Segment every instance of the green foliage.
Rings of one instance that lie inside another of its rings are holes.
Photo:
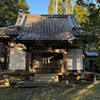
[[[86,23],[88,20],[87,16],[88,14],[88,10],[84,9],[82,6],[78,5],[74,5],[74,12],[77,19],[78,24],[82,26],[83,25],[85,25],[82,23]]]
[[[88,10],[87,10],[81,6],[76,4],[77,5],[73,5],[75,6],[72,8],[72,5],[71,0],[58,0],[58,9],[57,7],[58,14],[70,14],[74,12],[72,11],[73,9],[74,7],[75,18],[76,16],[78,24],[82,26],[83,25],[85,24],[82,24],[88,21],[87,14],[88,16]],[[54,6],[56,6],[56,4],[54,4],[54,0],[49,0],[48,12],[49,14],[53,14],[54,10],[53,12]]]
[[[64,6],[63,5],[63,1],[61,0],[58,1],[58,6],[57,11],[58,9],[58,14],[62,14],[66,13],[66,10]]]
[[[87,13],[81,14],[86,16],[82,16],[84,20],[80,20],[82,19],[78,20],[78,21],[85,33],[86,32],[91,33],[92,37],[91,36],[84,38],[87,42],[85,43],[88,43],[88,48],[89,46],[93,47],[91,46],[95,47],[95,49],[99,50],[100,48],[100,39],[96,38],[98,37],[96,36],[100,34],[100,7],[97,6],[97,4],[89,2],[87,3],[84,3],[84,1],[85,0],[77,0],[78,4],[79,4],[79,2],[82,2],[85,4],[81,5],[81,6],[84,10],[85,8]],[[77,18],[77,19],[82,18],[77,15],[79,15],[78,11],[76,12]],[[84,5],[88,5],[86,6],[84,8]],[[78,5],[76,5],[78,6],[80,5]]]
[[[25,2],[25,0],[0,0],[0,20],[3,20],[1,21],[0,22],[0,27],[3,27],[9,25],[13,25],[15,22],[18,14],[18,10],[21,9],[23,9],[24,13],[28,13],[28,8],[29,10],[28,3]],[[7,23],[8,21],[8,25]]]
[[[58,0],[57,10],[57,14],[68,14],[72,13],[72,5],[71,0]],[[53,13],[56,8],[56,2],[53,0],[49,0],[48,10],[48,14],[53,14]]]
[[[97,67],[100,67],[100,57],[96,57],[98,58],[95,58],[95,63]]]
[[[53,0],[49,0],[48,11],[49,14],[52,14],[53,12]]]
[[[81,9],[86,9],[87,13],[86,14],[85,12],[86,16],[82,18],[87,20],[83,21],[85,20],[80,21],[82,20],[79,21],[78,19],[78,21],[85,33],[86,32],[92,34],[86,37],[81,36],[82,41],[83,39],[82,43],[81,44],[80,42],[81,46],[86,45],[84,46],[86,50],[97,50],[99,53],[99,57],[95,59],[96,65],[96,66],[100,67],[100,36],[98,39],[98,35],[100,35],[100,5],[99,7],[100,3],[99,5],[100,2],[98,2],[100,0],[96,0],[97,2],[93,2],[90,0],[76,0],[77,6],[79,6],[83,8]],[[79,15],[78,11],[76,12],[77,18],[77,19],[81,18],[77,15]],[[88,2],[85,2],[86,1]]]

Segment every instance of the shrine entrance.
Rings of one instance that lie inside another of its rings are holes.
[[[31,64],[32,64],[30,68],[29,67],[30,72],[39,73],[60,73],[63,65],[63,54],[61,53],[32,53],[31,56]]]

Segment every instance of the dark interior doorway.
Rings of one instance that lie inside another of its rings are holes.
[[[60,73],[61,71],[61,69],[63,65],[63,54],[61,53],[32,53],[31,56],[31,62],[30,71],[34,72],[35,73]]]

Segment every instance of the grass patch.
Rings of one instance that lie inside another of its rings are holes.
[[[0,88],[0,100],[100,100],[100,83],[98,80],[97,82],[91,83],[81,84],[75,87],[47,87],[31,88],[12,88],[14,87],[4,88],[5,87]]]

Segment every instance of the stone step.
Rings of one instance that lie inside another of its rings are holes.
[[[35,79],[35,81],[58,81],[58,79]]]
[[[36,79],[33,81],[48,81],[46,82],[51,81],[58,81],[58,79],[43,79],[39,78],[41,79]]]
[[[37,77],[37,76],[33,78],[35,79],[41,79],[39,78],[44,79],[57,79],[59,77],[57,76],[39,76]]]
[[[48,80],[50,81],[34,81],[34,83],[57,83],[59,81],[52,81]]]
[[[34,83],[55,83],[59,81],[58,76],[57,74],[35,74],[34,79]]]
[[[35,74],[35,76],[57,76],[59,74]]]

